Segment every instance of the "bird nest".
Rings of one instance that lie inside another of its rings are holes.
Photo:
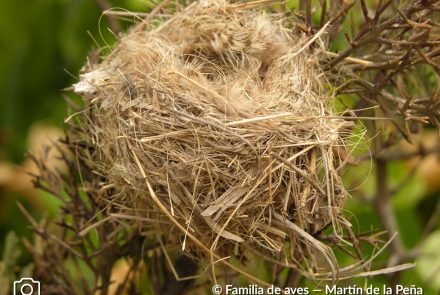
[[[74,89],[84,100],[87,108],[76,115],[75,127],[69,131],[71,140],[78,143],[77,153],[92,168],[100,182],[98,201],[106,205],[106,213],[141,229],[141,233],[156,235],[186,251],[217,259],[250,251],[271,260],[298,267],[307,259],[308,269],[316,271],[325,260],[335,273],[336,263],[330,248],[319,241],[317,235],[330,226],[336,226],[346,194],[336,170],[339,159],[333,150],[345,142],[342,133],[347,123],[333,111],[331,98],[323,94],[326,78],[312,46],[319,41],[319,36],[307,37],[292,33],[281,16],[269,14],[245,4],[233,4],[217,0],[206,2],[196,2],[152,29],[147,29],[144,23],[139,24],[119,40],[111,52],[100,63],[87,65]],[[326,260],[314,258],[322,255]]]

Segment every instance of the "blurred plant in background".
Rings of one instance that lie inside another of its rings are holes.
[[[63,121],[67,114],[67,107],[62,95],[62,90],[77,81],[78,72],[89,54],[93,59],[93,52],[107,44],[113,44],[116,33],[107,29],[110,25],[107,18],[102,17],[102,10],[111,7],[119,7],[132,10],[147,10],[155,4],[143,0],[115,1],[63,0],[37,0],[28,2],[3,1],[0,11],[0,98],[0,236],[3,241],[9,231],[13,230],[20,236],[24,234],[28,236],[27,223],[17,209],[16,201],[25,202],[34,214],[40,217],[46,212],[53,216],[57,213],[57,203],[55,199],[34,190],[27,172],[33,172],[32,163],[25,157],[27,150],[36,153],[45,145],[57,139],[62,135]],[[119,23],[116,29],[123,30],[130,22]],[[0,251],[4,248],[1,244]]]
[[[24,156],[27,149],[36,155],[49,152],[58,155],[56,151],[46,151],[41,147],[54,142],[62,135],[63,121],[67,115],[67,107],[61,90],[76,82],[79,69],[86,61],[86,57],[96,60],[100,48],[105,48],[116,40],[115,35],[125,30],[133,22],[133,18],[123,14],[122,18],[109,17],[101,14],[105,10],[115,6],[132,11],[149,11],[156,3],[140,0],[121,1],[89,0],[35,0],[31,2],[3,1],[0,16],[0,141],[0,253],[4,253],[0,269],[0,285],[9,284],[24,273],[29,272],[30,254],[12,232],[31,241],[37,240],[29,229],[28,222],[16,205],[17,201],[23,203],[35,220],[55,219],[59,213],[59,201],[49,194],[34,189],[27,171],[36,173],[36,164]],[[354,232],[367,242],[374,237],[385,242],[393,232],[387,236],[383,231],[395,229],[399,234],[392,247],[379,257],[377,264],[383,267],[409,261],[418,263],[415,268],[387,277],[379,276],[368,279],[369,283],[380,285],[394,280],[406,285],[415,284],[424,288],[427,294],[437,294],[440,290],[440,220],[440,172],[438,131],[433,126],[423,127],[416,124],[407,127],[416,135],[412,137],[412,144],[407,143],[404,138],[388,136],[399,128],[389,123],[380,123],[376,127],[382,134],[369,134],[371,142],[382,136],[380,146],[387,146],[387,165],[377,170],[374,162],[369,160],[368,147],[360,147],[356,155],[367,160],[346,170],[344,179],[352,195],[345,207],[348,216],[353,216]],[[353,28],[357,28],[363,23],[361,10],[370,11],[366,8],[350,10],[347,16],[352,25],[343,25],[331,47],[335,53],[354,44]],[[434,92],[439,89],[438,69],[434,66],[437,71],[421,67],[419,71],[424,83],[429,84]],[[387,204],[380,203],[377,187],[382,177],[387,179]],[[130,267],[122,261],[117,264],[114,271],[121,277],[129,271]],[[307,10],[305,6],[289,0],[287,6],[292,9]],[[67,168],[59,161],[46,163],[54,170]],[[341,99],[341,106],[353,104],[353,96],[347,94],[346,99]],[[416,83],[405,89],[408,95],[419,91]],[[385,1],[367,3],[369,7],[381,7]],[[439,18],[438,14],[429,25],[438,26]],[[350,6],[351,2],[338,1],[341,7]],[[363,285],[365,279],[352,281]],[[318,1],[308,1],[319,8]],[[437,42],[432,49],[437,51],[439,46]],[[401,86],[402,81],[395,81],[397,87]],[[352,3],[360,7],[363,2]],[[317,24],[320,19],[311,19]],[[432,93],[421,93],[428,97]],[[140,241],[126,241],[136,244]],[[396,219],[390,221],[386,216]]]

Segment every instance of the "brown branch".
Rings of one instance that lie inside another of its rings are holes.
[[[390,199],[388,184],[387,162],[377,159],[376,162],[376,179],[377,187],[375,199],[375,206],[382,224],[387,231],[388,238],[391,239],[398,230],[397,224]],[[389,261],[390,267],[401,263],[402,257],[405,256],[405,248],[398,234],[391,242],[390,246],[391,250],[391,255]],[[391,275],[390,280],[390,285],[395,285],[399,282],[400,276],[398,272]]]
[[[118,20],[114,16],[114,15],[104,13],[106,16],[109,22],[110,27],[113,32],[117,34],[118,33],[122,32],[122,28]],[[111,4],[106,0],[95,0],[96,2],[103,12],[112,8]]]
[[[427,148],[422,144],[420,144],[417,150],[413,151],[391,151],[387,153],[383,154],[375,154],[372,156],[383,161],[395,161],[406,160],[414,157],[421,156],[423,157],[430,154],[440,154],[440,146],[436,146],[428,148]]]

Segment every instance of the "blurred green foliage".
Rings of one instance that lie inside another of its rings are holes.
[[[94,44],[91,35],[100,42],[99,28],[101,25],[104,39],[111,44],[112,36],[109,31],[105,29],[108,25],[106,18],[101,18],[101,9],[96,1],[84,0],[50,0],[16,1],[8,0],[2,2],[0,13],[0,124],[2,149],[6,158],[18,161],[22,159],[25,151],[25,141],[28,128],[35,120],[45,120],[59,126],[66,114],[66,107],[61,95],[61,89],[70,86],[75,80],[67,72],[73,73],[76,77],[79,70],[86,60],[87,55]],[[110,1],[109,5],[133,10],[140,9],[146,10],[152,3],[139,0],[131,1]]]
[[[4,250],[0,264],[0,285],[3,288],[0,290],[0,294],[11,294],[10,289],[13,285],[14,281],[20,278],[27,277],[31,277],[33,268],[33,264],[30,264],[24,267],[19,268],[20,272],[16,277],[15,273],[18,269],[17,268],[19,261],[19,259],[22,253],[19,246],[20,241],[14,232],[10,232],[6,237],[4,246]]]
[[[102,17],[102,8],[98,3],[105,3],[110,6],[137,11],[145,11],[154,4],[150,2],[139,0],[101,2],[88,0],[44,0],[22,1],[5,0],[1,2],[0,18],[0,164],[9,162],[20,163],[25,159],[28,132],[33,123],[40,121],[62,128],[67,112],[67,106],[63,98],[62,89],[68,87],[77,80],[78,72],[87,59],[88,54],[95,48],[101,47],[106,43],[111,44],[115,39],[113,33],[106,29],[109,25],[106,17]],[[0,185],[0,252],[4,249],[4,241],[7,233],[12,230],[21,236],[31,237],[28,224],[16,205],[17,200],[24,203],[37,218],[42,216],[41,208],[34,208],[20,193],[6,190]],[[49,211],[54,212],[58,208],[56,199],[41,193],[41,198]],[[30,260],[29,254],[21,259]],[[121,23],[122,27],[127,26],[129,22]]]

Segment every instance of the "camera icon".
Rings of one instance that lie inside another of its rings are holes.
[[[40,282],[32,279],[33,278],[21,278],[20,280],[16,281],[14,281],[13,290],[13,295],[40,295]]]

